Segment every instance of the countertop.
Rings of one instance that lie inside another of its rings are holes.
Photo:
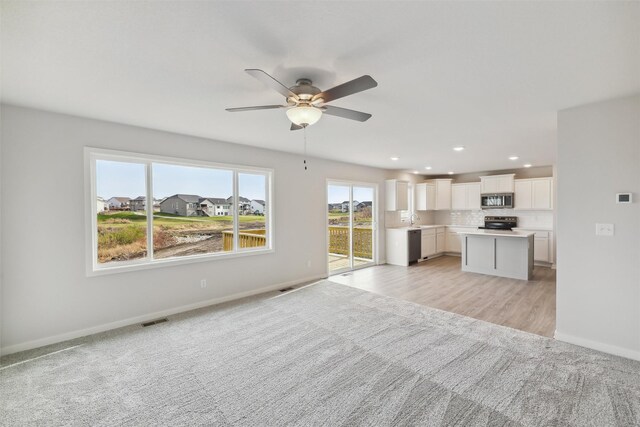
[[[477,229],[478,226],[474,225],[455,225],[450,224],[446,225],[419,225],[409,226],[391,227],[387,227],[387,229],[404,230],[412,230],[429,229],[449,227],[462,228],[470,228]]]
[[[551,228],[537,227],[514,227],[513,230],[523,230],[540,231],[544,231],[553,232],[553,229]]]
[[[536,234],[532,232],[516,231],[489,230],[484,230],[480,229],[482,230],[468,231],[458,232],[458,234],[472,235],[487,236],[508,237],[519,238],[527,238]]]

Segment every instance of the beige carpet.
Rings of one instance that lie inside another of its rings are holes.
[[[548,339],[325,281],[272,299],[227,304],[171,317],[168,322],[146,328],[132,327],[70,342],[67,350],[47,355],[47,349],[5,358],[0,373],[0,424],[8,426],[39,425],[94,425],[339,426],[343,425],[508,426],[627,426],[640,425],[640,363],[564,344]],[[54,346],[49,351],[61,350],[66,346]]]

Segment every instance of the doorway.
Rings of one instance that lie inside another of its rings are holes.
[[[357,183],[328,181],[327,188],[328,273],[330,275],[374,265],[376,252],[376,235],[377,223],[376,219],[377,205],[377,185]]]

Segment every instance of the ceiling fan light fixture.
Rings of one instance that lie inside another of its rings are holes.
[[[322,110],[318,108],[310,106],[299,106],[290,108],[286,112],[287,116],[291,122],[299,126],[309,126],[315,124],[319,120],[322,115]]]

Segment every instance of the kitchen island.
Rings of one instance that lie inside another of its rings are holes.
[[[534,245],[534,233],[530,232],[491,230],[471,230],[457,233],[462,236],[462,271],[478,273],[517,279],[529,280],[533,277]]]

